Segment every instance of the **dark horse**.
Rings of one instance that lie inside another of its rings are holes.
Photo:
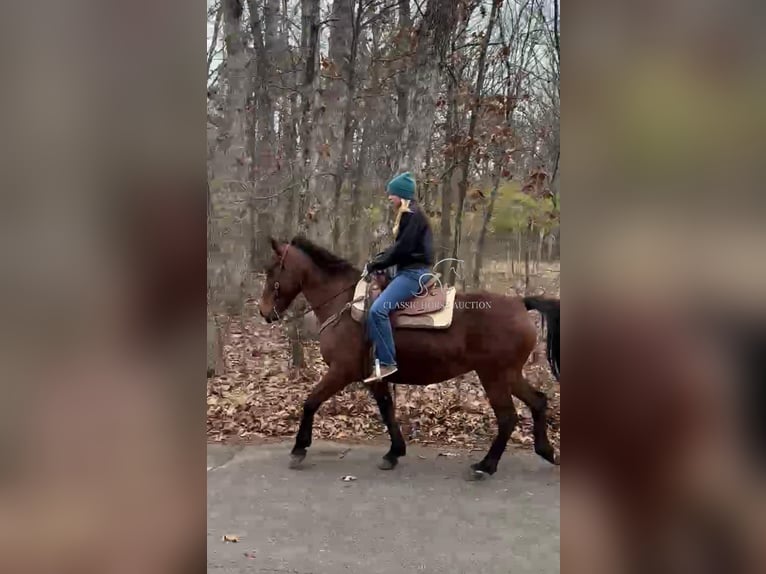
[[[548,325],[548,360],[557,379],[559,374],[559,299],[508,297],[483,291],[457,294],[452,325],[446,330],[394,330],[399,371],[386,381],[372,384],[371,389],[391,438],[391,448],[379,465],[381,469],[393,469],[407,449],[396,418],[387,382],[417,385],[427,385],[443,382],[473,370],[477,373],[497,419],[498,433],[484,459],[471,467],[475,478],[494,473],[518,418],[512,397],[516,396],[529,407],[533,418],[535,452],[551,463],[558,463],[546,432],[546,395],[532,387],[523,377],[522,369],[536,344],[538,331],[526,310],[535,309],[542,313]],[[329,369],[307,398],[292,454],[291,466],[299,467],[312,441],[313,416],[323,403],[350,384],[364,379],[369,347],[363,326],[352,319],[347,307],[362,273],[350,263],[302,237],[296,237],[288,244],[271,240],[274,258],[269,266],[259,310],[268,323],[277,320],[301,291],[321,323],[337,316],[320,334],[320,351]]]

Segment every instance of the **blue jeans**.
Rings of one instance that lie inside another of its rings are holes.
[[[426,273],[431,273],[428,267],[400,270],[391,282],[374,302],[370,308],[367,323],[368,336],[375,346],[375,354],[381,365],[396,365],[396,355],[392,329],[389,317],[390,313],[398,309],[396,305],[412,298],[421,289],[421,283],[425,284],[430,277],[421,277]]]

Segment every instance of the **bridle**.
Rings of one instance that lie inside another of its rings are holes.
[[[291,245],[287,244],[281,256],[278,269],[278,273],[284,270],[285,266],[285,260],[290,246]],[[279,296],[279,289],[280,285],[277,274],[275,278],[273,285],[274,296],[275,308],[276,306],[276,302]]]
[[[276,303],[279,297],[279,292],[280,284],[278,279],[281,272],[285,267],[285,260],[291,244],[287,244],[280,258],[277,274],[273,282],[274,300],[274,310],[279,318],[279,313],[276,309]],[[292,318],[292,320],[297,320],[309,313],[318,309],[325,305],[344,292],[356,286],[357,282],[356,282],[342,289],[321,303],[314,307],[308,306],[306,310]]]

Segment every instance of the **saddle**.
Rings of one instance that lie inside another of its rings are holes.
[[[392,325],[396,328],[423,329],[446,329],[451,325],[456,291],[455,287],[443,287],[438,275],[434,275],[424,284],[419,292],[409,299],[401,304],[401,307],[390,314]],[[369,282],[364,279],[360,280],[355,289],[354,300],[351,310],[351,314],[354,320],[361,323],[365,321],[366,311],[391,281],[391,277],[387,274],[375,274]]]

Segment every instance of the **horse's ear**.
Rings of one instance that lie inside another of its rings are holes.
[[[282,254],[283,249],[283,245],[273,237],[270,237],[270,242],[273,250],[277,255],[281,256]]]

